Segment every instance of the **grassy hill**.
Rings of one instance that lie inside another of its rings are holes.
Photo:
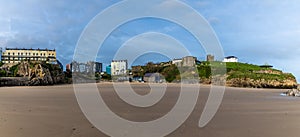
[[[211,68],[216,69],[220,69],[226,65],[226,83],[228,86],[239,87],[245,87],[266,88],[292,88],[296,87],[297,83],[295,77],[290,73],[285,73],[279,70],[275,69],[251,64],[235,62],[231,62],[224,64],[224,62],[206,62],[204,61],[196,66],[201,83],[210,84],[212,77],[212,72]],[[143,66],[136,67],[133,71],[134,76],[142,76],[146,73],[152,73],[159,72],[165,77],[168,82],[180,81],[181,77],[190,75],[185,73],[180,76],[180,71],[195,73],[195,70],[186,71],[188,68],[183,67],[179,68],[172,64],[164,64],[162,63],[158,64],[148,63],[147,65]]]
[[[268,67],[263,67],[256,65],[244,63],[234,62],[227,62],[226,64],[227,74],[226,72],[227,85],[237,87],[247,87],[268,88],[292,88],[296,86],[297,84],[295,77],[290,73],[285,73],[279,70]],[[209,79],[211,75],[210,68],[211,65],[215,65],[217,69],[217,64],[224,63],[222,62],[212,62],[213,64],[209,62],[204,62],[197,66],[198,68],[200,78]]]

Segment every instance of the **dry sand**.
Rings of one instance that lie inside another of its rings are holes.
[[[209,86],[202,86],[196,108],[186,122],[178,129],[169,135],[171,137],[183,137],[181,136],[191,137],[282,137],[286,136],[291,137],[300,137],[300,98],[286,97],[280,96],[280,93],[286,90],[268,89],[254,89],[232,88],[226,88],[226,90],[223,101],[218,112],[212,121],[205,128],[199,128],[197,125],[209,92]],[[34,87],[0,87],[0,137],[105,137],[105,135],[96,129],[84,116],[80,109],[73,91],[72,85],[64,85],[60,86]],[[116,96],[111,84],[98,84],[101,94],[105,101],[112,109],[116,113],[120,116],[130,120],[139,121],[146,121],[155,119],[160,117],[167,113],[172,107],[176,101],[179,93],[179,86],[174,84],[169,86],[165,96],[162,101],[148,109],[142,109],[133,107],[126,104]],[[146,94],[149,90],[148,84],[133,84],[135,91],[141,94]]]

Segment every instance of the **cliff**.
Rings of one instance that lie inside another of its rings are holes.
[[[36,62],[34,63],[30,62],[24,61],[19,64],[13,66],[8,70],[9,74],[5,74],[11,77],[0,78],[0,85],[5,86],[14,86],[25,85],[32,86],[47,85],[60,84],[65,83],[65,77],[63,72],[59,65],[52,64],[48,64],[41,62]]]

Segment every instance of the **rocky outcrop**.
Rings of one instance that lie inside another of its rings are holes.
[[[294,88],[298,85],[297,84],[296,80],[292,79],[278,80],[270,80],[260,79],[256,80],[248,78],[235,78],[231,79],[226,81],[226,82],[228,86],[237,87],[241,87],[258,88],[290,88]]]
[[[30,74],[31,71],[29,62],[25,61],[23,62],[22,62],[18,65],[18,69],[17,74],[18,75],[22,77],[28,77],[32,74]]]
[[[17,66],[17,71],[16,73],[18,77],[10,77],[3,79],[5,78],[0,79],[0,86],[16,86],[23,85],[34,86],[47,85],[60,84],[65,83],[65,77],[63,72],[60,68],[55,65],[51,64],[45,64],[39,63],[31,64],[28,62],[24,61]]]
[[[28,85],[32,86],[43,85],[50,85],[54,84],[54,82],[50,72],[49,69],[42,67],[42,65],[40,64],[36,64],[34,68],[31,70],[30,75],[30,80],[28,84]]]
[[[300,84],[299,86],[298,84],[297,89],[291,89],[284,93],[283,94],[287,96],[291,96],[300,97]]]

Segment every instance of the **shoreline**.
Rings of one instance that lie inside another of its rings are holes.
[[[172,86],[182,86],[180,85],[187,86],[185,85],[194,86],[200,86],[209,87],[214,86],[218,86],[220,85],[204,84],[197,84],[175,83],[150,83],[132,82],[133,83],[127,82],[99,82],[97,83],[75,83],[78,84],[88,84],[105,85],[122,84],[139,85],[144,85],[155,84],[160,85],[164,84]],[[0,90],[2,88],[25,88],[30,87],[28,88],[34,87],[38,88],[43,87],[73,87],[71,86],[75,84],[73,83],[71,84],[57,84],[49,85],[31,86],[0,86]],[[246,87],[235,87],[226,85],[225,88],[240,89],[263,89],[270,89],[270,90],[274,89],[283,90],[288,90],[292,88],[264,88]]]

